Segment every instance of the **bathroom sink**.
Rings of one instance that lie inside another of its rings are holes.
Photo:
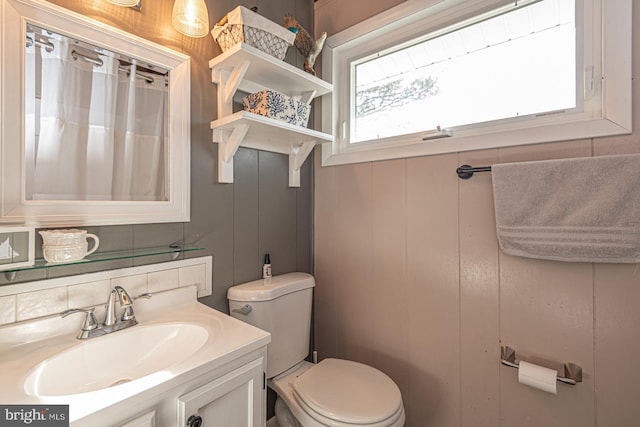
[[[24,385],[24,391],[30,396],[64,396],[90,392],[118,386],[154,374],[158,375],[191,356],[204,346],[209,338],[209,330],[201,325],[190,323],[173,322],[135,326],[131,328],[104,336],[79,342],[73,346],[44,360],[28,372]]]
[[[76,339],[82,320],[80,316],[50,316],[0,327],[0,400],[1,404],[32,405],[68,404],[70,426],[85,427],[122,425],[122,420],[141,408],[174,408],[176,395],[189,388],[195,388],[231,366],[240,366],[242,358],[249,354],[253,357],[263,357],[270,339],[270,334],[197,302],[197,286],[187,286],[156,293],[149,299],[135,300],[137,325],[101,336],[85,339]],[[163,409],[155,425],[175,425],[175,414],[168,418]]]

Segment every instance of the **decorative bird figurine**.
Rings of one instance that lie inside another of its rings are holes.
[[[326,32],[323,32],[317,40],[313,40],[311,36],[297,21],[291,14],[286,14],[284,17],[284,26],[296,34],[294,45],[301,54],[305,57],[304,70],[312,75],[316,74],[313,68],[317,57],[320,53],[322,49],[327,36]]]

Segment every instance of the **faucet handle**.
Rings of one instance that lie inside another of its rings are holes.
[[[135,320],[135,315],[133,311],[133,307],[134,306],[130,305],[123,308],[123,312],[121,318],[122,321]]]
[[[86,315],[83,324],[81,328],[82,331],[88,331],[93,330],[98,328],[98,323],[94,315],[95,307],[84,309],[77,309],[73,308],[64,311],[59,315],[64,318],[71,314],[78,313],[85,313]]]
[[[133,304],[131,304],[127,306],[124,306],[122,315],[121,320],[124,321],[135,319],[135,315],[133,309]],[[153,295],[150,293],[143,293],[133,298],[133,302],[134,301],[141,298],[147,299],[150,299]]]

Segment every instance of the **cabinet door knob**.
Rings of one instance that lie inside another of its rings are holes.
[[[196,415],[192,415],[188,418],[187,423],[186,422],[187,427],[201,427],[202,425],[202,419],[200,416]]]

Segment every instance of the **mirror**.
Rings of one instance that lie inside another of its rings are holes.
[[[7,49],[3,52],[1,158],[1,186],[2,192],[0,222],[19,222],[38,226],[95,225],[189,221],[189,180],[190,110],[189,57],[42,0],[2,0],[6,5],[3,12],[0,40]]]
[[[103,48],[26,23],[25,76],[25,200],[107,200],[166,201],[166,189],[165,161],[167,121],[168,83],[169,70],[144,63]]]

